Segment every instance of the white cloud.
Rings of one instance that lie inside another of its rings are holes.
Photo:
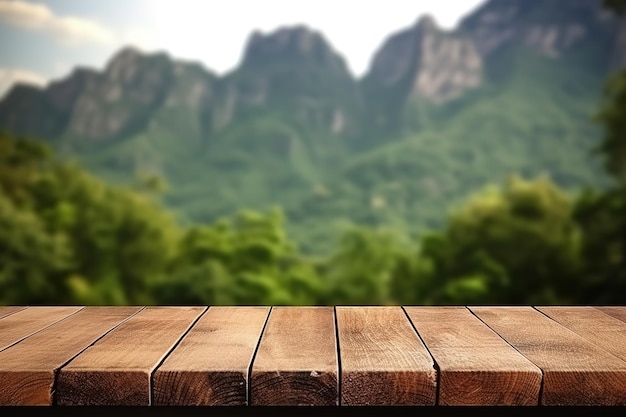
[[[47,81],[42,75],[27,70],[13,69],[6,69],[0,68],[0,97],[3,97],[13,84],[20,82],[40,86],[46,85]]]
[[[94,21],[77,17],[67,16],[58,16],[44,4],[27,2],[20,0],[0,0],[0,19],[8,24],[27,30],[46,32],[53,35],[66,44],[75,45],[88,43],[107,44],[112,44],[116,37],[110,30]]]

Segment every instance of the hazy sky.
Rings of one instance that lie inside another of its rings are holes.
[[[480,5],[485,0],[360,0],[221,0],[42,0],[38,1],[0,0],[0,95],[17,79],[41,84],[67,75],[74,66],[103,67],[111,56],[123,46],[131,44],[145,51],[166,50],[172,57],[201,62],[208,68],[220,74],[233,69],[238,63],[248,37],[253,30],[272,31],[281,26],[304,24],[322,32],[335,49],[343,55],[353,73],[359,77],[365,72],[370,60],[387,36],[411,25],[423,14],[433,15],[442,27],[451,28],[465,15]]]

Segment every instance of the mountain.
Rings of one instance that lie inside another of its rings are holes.
[[[369,105],[370,117],[378,137],[415,123],[416,114],[406,114],[406,107],[422,102],[442,105],[448,103],[481,86],[483,82],[483,63],[472,40],[458,33],[446,32],[439,28],[432,17],[426,16],[419,19],[414,26],[390,37],[374,56],[370,69],[362,81],[363,90],[366,101]]]
[[[514,45],[528,48],[543,56],[556,59],[572,51],[588,46],[596,47],[603,56],[603,64],[612,64],[613,54],[619,47],[619,30],[623,23],[614,17],[611,12],[603,8],[601,1],[585,0],[530,0],[526,1],[512,0],[491,0],[461,22],[460,30],[468,34],[474,41],[483,57],[488,58],[493,56],[504,48],[509,48]]]
[[[42,88],[16,84],[0,102],[0,128],[44,139],[68,158],[73,158],[110,181],[129,183],[139,174],[158,174],[170,185],[163,201],[187,222],[211,221],[243,208],[261,209],[273,204],[284,206],[293,234],[306,251],[320,252],[329,248],[343,225],[358,224],[385,226],[407,233],[420,233],[441,223],[447,210],[471,194],[515,172],[529,177],[545,173],[567,190],[606,183],[598,163],[588,155],[601,134],[590,118],[598,105],[604,79],[611,72],[626,66],[626,24],[602,8],[602,0],[489,0],[465,18],[455,30],[443,30],[431,16],[420,17],[412,26],[388,37],[373,56],[369,70],[360,80],[352,77],[342,56],[320,32],[304,26],[283,27],[271,33],[253,32],[249,38],[237,69],[221,77],[198,64],[178,61],[163,53],[148,54],[128,47],[115,54],[102,71],[78,68],[66,78]]]

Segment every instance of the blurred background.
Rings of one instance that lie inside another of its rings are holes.
[[[470,0],[441,2],[413,1],[238,1],[149,0],[90,2],[75,0],[0,0],[0,304],[289,305],[626,304],[626,0]]]

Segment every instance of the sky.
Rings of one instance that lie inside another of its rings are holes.
[[[364,74],[374,54],[388,36],[414,24],[420,16],[428,14],[434,17],[441,27],[451,29],[466,15],[481,5],[485,0],[360,0],[146,0],[0,0],[0,97],[16,80],[45,86],[48,81],[65,77],[77,66],[102,69],[113,55],[124,46],[132,45],[146,52],[167,51],[173,58],[198,62],[218,74],[223,74],[237,67],[251,32],[257,30],[267,33],[280,27],[301,24],[322,32],[333,48],[345,58],[352,73],[357,77]]]

